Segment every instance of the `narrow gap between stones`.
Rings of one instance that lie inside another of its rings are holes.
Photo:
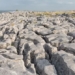
[[[44,47],[46,53],[48,54],[49,58],[50,59],[47,59],[51,64],[52,65],[54,66],[57,73],[57,75],[59,75],[57,69],[54,64],[52,64],[51,60],[52,56],[51,52],[49,52],[50,47],[47,45],[42,46]]]
[[[35,34],[40,35],[36,30],[35,33]]]
[[[36,74],[40,75],[41,74],[37,72],[35,59],[34,52],[33,50],[30,54],[31,59],[31,63],[34,64],[34,67],[36,71]]]
[[[50,47],[46,45],[43,46],[45,50],[45,53],[47,53],[49,57],[49,60],[47,61],[51,60],[51,55],[49,51]]]
[[[17,54],[20,55],[19,48],[20,41],[18,39],[17,43]],[[18,30],[15,41],[17,40],[17,38],[20,39],[19,36],[19,32]]]
[[[31,61],[30,59],[31,64],[35,64],[34,65],[34,67],[37,75],[41,75],[37,72],[35,61],[34,51],[33,50],[30,54],[30,57]],[[23,50],[23,58],[24,64],[27,69],[30,68],[31,65],[28,67],[26,67],[25,62],[25,52]],[[33,69],[32,68],[32,70],[33,70]]]
[[[49,42],[44,35],[43,37],[42,35],[42,39],[47,43],[49,43]]]

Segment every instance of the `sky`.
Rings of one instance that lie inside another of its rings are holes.
[[[0,0],[0,10],[26,10],[39,11],[48,11],[61,10],[74,10],[75,8],[75,0]]]

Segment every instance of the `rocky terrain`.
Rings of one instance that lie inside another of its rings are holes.
[[[14,12],[1,13],[0,16],[0,75],[75,75],[75,18],[74,18],[67,14],[63,14],[55,16],[50,16],[38,15],[34,15],[34,12],[24,11],[12,11]]]

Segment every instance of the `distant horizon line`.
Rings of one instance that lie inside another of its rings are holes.
[[[0,10],[1,11],[39,11],[40,13],[40,11],[44,12],[49,11],[49,12],[56,11],[75,11],[75,9],[73,10],[24,10],[17,9],[13,10]]]

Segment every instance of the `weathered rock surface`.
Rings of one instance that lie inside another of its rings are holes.
[[[75,43],[65,43],[63,44],[58,48],[61,49],[67,52],[71,53],[75,55]]]
[[[56,16],[51,16],[53,17],[42,15],[38,15],[34,14],[39,12],[27,11],[14,11],[12,12],[0,13],[0,75],[75,75],[75,18],[72,17],[67,14],[64,14]]]
[[[37,72],[41,75],[51,75],[49,74],[53,75],[57,75],[56,71],[53,65],[50,64],[48,60],[44,59],[39,60],[41,59],[37,60],[36,63],[36,68]]]
[[[60,51],[56,53],[52,56],[52,64],[54,64],[57,70],[58,75],[74,75],[75,73],[75,66],[74,68],[75,64],[75,56],[74,56],[71,54],[67,53],[63,51]]]

